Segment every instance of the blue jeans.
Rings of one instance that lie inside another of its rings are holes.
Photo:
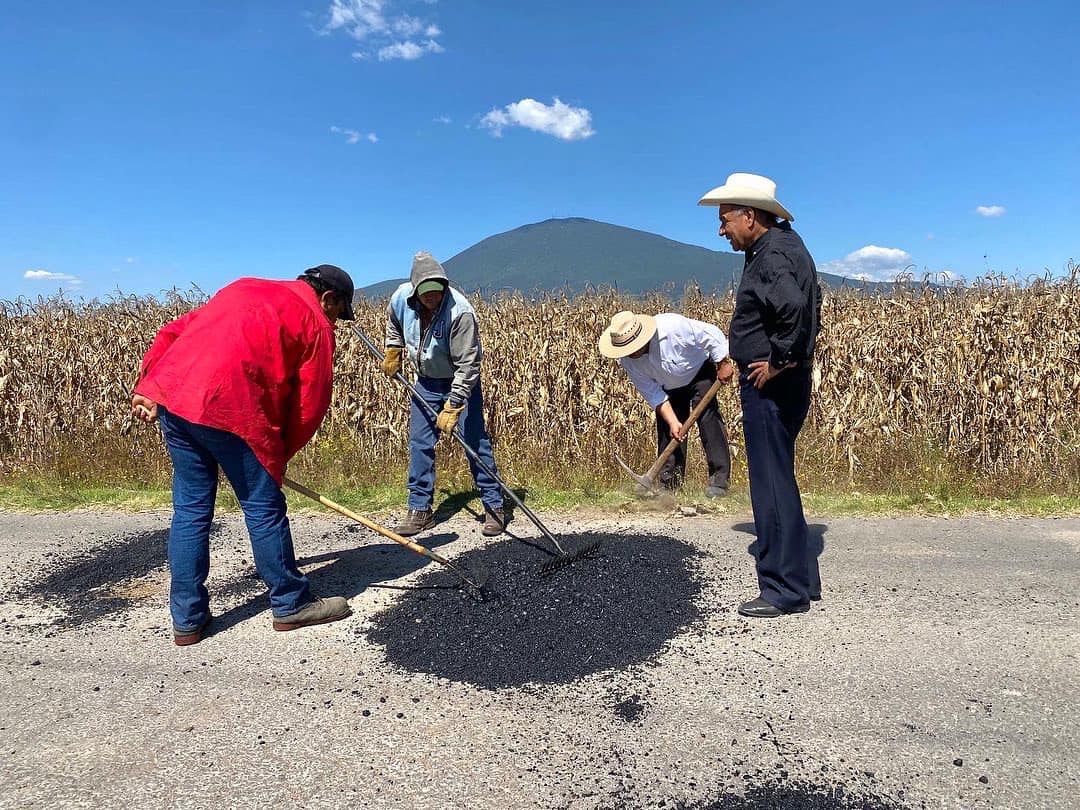
[[[159,423],[173,466],[172,492],[174,512],[168,540],[168,557],[171,575],[170,608],[174,629],[183,632],[201,627],[209,615],[209,596],[205,584],[209,572],[210,552],[209,536],[214,512],[219,468],[224,472],[241,505],[251,542],[256,569],[269,588],[273,615],[279,617],[294,613],[313,600],[308,580],[297,568],[284,494],[244,441],[234,434],[190,422],[159,407]]]
[[[757,539],[754,545],[758,580],[762,599],[786,611],[807,605],[811,594],[820,595],[821,586],[816,556],[811,548],[794,466],[795,441],[810,407],[811,379],[809,369],[793,368],[782,372],[759,389],[755,388],[745,373],[739,375],[745,445],[751,498]]]
[[[413,510],[426,510],[432,508],[435,486],[435,448],[439,435],[434,419],[411,397],[409,432],[408,509]],[[466,443],[473,449],[488,468],[497,474],[491,443],[484,424],[484,411],[481,385],[478,380],[459,419],[458,427]],[[503,508],[503,497],[501,486],[469,457],[470,469],[484,505],[490,509]],[[449,396],[452,379],[419,377],[415,386],[418,394],[438,413]]]

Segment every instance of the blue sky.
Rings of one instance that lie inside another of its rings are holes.
[[[317,263],[345,266],[360,286],[407,273],[412,253],[425,248],[444,260],[489,235],[552,217],[584,216],[720,250],[715,209],[696,207],[698,197],[737,170],[769,174],[822,270],[882,278],[902,268],[974,278],[989,271],[1022,276],[1060,271],[1080,249],[1080,74],[1074,58],[1080,23],[1074,4],[780,2],[486,2],[459,0],[309,0],[50,3],[7,0],[0,40],[0,299],[67,291],[79,297],[155,292],[194,283],[210,293],[239,275],[289,278]]]

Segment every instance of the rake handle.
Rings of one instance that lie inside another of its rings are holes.
[[[703,411],[715,397],[723,383],[718,377],[706,392],[699,402],[692,410],[687,418],[683,423],[684,433],[695,424]],[[685,438],[682,441],[676,438],[672,438],[653,464],[643,476],[651,483],[655,480],[655,477],[666,462]]]
[[[316,501],[332,510],[361,524],[367,528],[423,556],[442,564],[457,569],[454,565],[440,555],[378,524],[373,522],[297,482],[286,477],[282,480],[285,486]]]
[[[451,433],[472,460],[490,477],[497,482],[503,491],[562,555],[566,553],[552,534],[532,511],[500,477],[483,462],[476,451],[468,444],[460,433],[460,428],[456,426]],[[402,371],[395,372],[394,378],[408,389],[414,400],[422,406],[433,419],[437,419],[438,415],[434,408],[427,402],[404,376]],[[352,330],[376,360],[382,362],[384,355],[364,331],[354,324],[349,324]]]

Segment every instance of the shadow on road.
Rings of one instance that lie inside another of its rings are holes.
[[[392,542],[357,547],[298,558],[298,564],[310,579],[313,593],[318,596],[341,596],[350,599],[369,587],[401,578],[429,565],[438,565],[420,555]],[[210,634],[223,631],[268,609],[268,595],[264,585],[256,573],[252,571],[234,579],[217,590],[218,595],[239,594],[249,596],[244,602],[215,617]],[[432,535],[419,535],[413,539],[426,548],[438,548],[458,538],[457,533],[441,533]],[[313,570],[309,566],[323,564]]]
[[[808,524],[808,542],[812,556],[809,566],[809,579],[812,598],[819,598],[821,591],[819,565],[818,560],[825,548],[824,534],[829,530],[827,524]],[[754,536],[754,540],[747,548],[747,553],[757,560],[758,547],[755,524],[750,521],[733,525],[732,530]]]

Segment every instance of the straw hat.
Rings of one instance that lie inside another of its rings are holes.
[[[743,205],[767,211],[790,222],[794,219],[790,213],[776,198],[776,183],[769,178],[759,175],[744,173],[732,173],[727,179],[724,185],[713,189],[700,198],[698,205],[707,206],[718,206],[722,204]]]
[[[600,353],[606,357],[615,359],[627,356],[646,345],[656,332],[656,321],[654,317],[629,311],[621,311],[612,316],[610,326],[601,334],[598,345]]]

